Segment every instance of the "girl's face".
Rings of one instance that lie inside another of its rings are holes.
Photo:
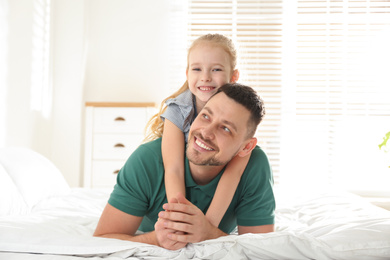
[[[235,75],[238,71],[232,71],[230,63],[230,56],[220,47],[206,43],[201,43],[190,51],[188,59],[188,68],[186,72],[189,89],[196,97],[198,111],[202,108],[208,100],[217,90],[221,86],[232,81],[236,81]]]

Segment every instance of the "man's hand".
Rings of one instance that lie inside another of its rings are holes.
[[[194,243],[227,235],[216,227],[211,224],[201,210],[186,199],[182,194],[178,194],[177,199],[177,203],[168,203],[162,207],[166,210],[159,213],[159,218],[160,218],[155,227],[156,232],[158,231],[156,227],[161,228],[161,224],[166,230],[166,232],[161,232],[158,237],[159,242],[163,240],[165,234],[167,239],[172,243],[174,241],[184,243]],[[176,232],[169,232],[174,231]]]
[[[180,242],[176,241],[169,238],[171,235],[169,234],[185,234],[182,232],[176,231],[168,228],[164,225],[165,221],[163,219],[159,218],[157,222],[155,224],[155,230],[156,238],[158,242],[159,246],[163,247],[170,250],[177,250],[182,248],[186,246],[187,244],[188,243]],[[178,203],[177,199],[173,199],[170,203]]]
[[[159,246],[171,250],[177,250],[182,248],[186,246],[187,244],[188,243],[180,242],[176,241],[169,238],[171,236],[168,234],[176,234],[174,233],[180,234],[184,234],[181,232],[176,232],[175,230],[169,229],[164,226],[164,222],[163,220],[159,218],[155,225],[155,230],[156,238],[158,242]]]

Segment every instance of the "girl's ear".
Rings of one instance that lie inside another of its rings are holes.
[[[238,81],[239,77],[239,72],[236,68],[233,72],[230,82],[231,83],[236,83]]]
[[[257,138],[253,137],[254,138],[250,138],[246,143],[243,148],[238,154],[238,156],[243,157],[244,157],[252,152],[252,150],[256,147],[257,143]]]

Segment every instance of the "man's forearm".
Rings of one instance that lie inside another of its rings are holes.
[[[135,242],[145,243],[147,244],[160,246],[157,240],[156,236],[155,231],[153,231],[148,233],[147,233],[133,236],[125,234],[109,234],[99,235],[96,237],[112,238],[117,239],[130,241]]]
[[[215,227],[210,231],[209,236],[207,239],[215,239],[223,236],[227,236],[228,234],[219,229],[220,228]]]

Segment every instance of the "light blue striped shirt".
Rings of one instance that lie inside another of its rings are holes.
[[[185,135],[185,141],[187,142],[188,138],[188,134],[190,129],[190,127],[195,118],[197,114],[195,107],[195,100],[193,95],[189,89],[174,98],[166,101],[167,108],[165,112],[160,116],[163,120],[167,119],[177,126]]]

